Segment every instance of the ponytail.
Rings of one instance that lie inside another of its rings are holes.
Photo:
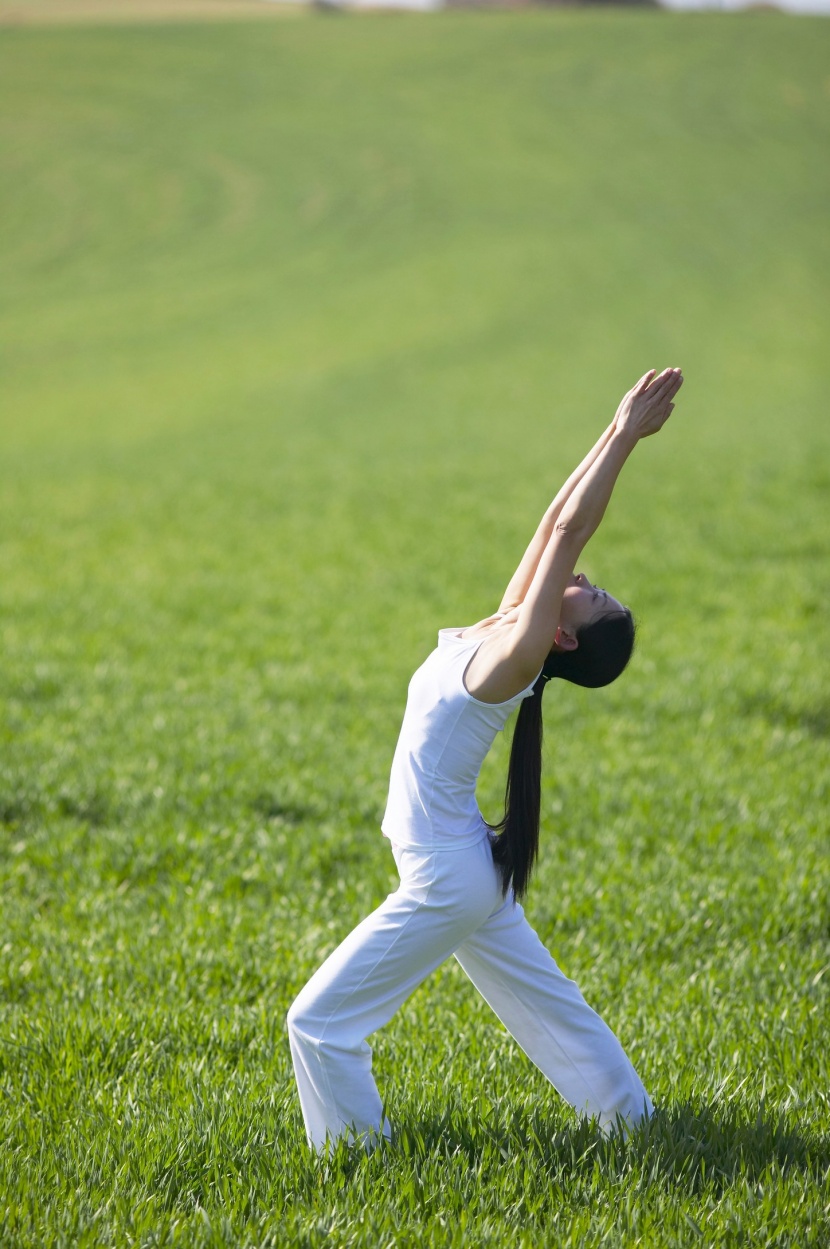
[[[538,851],[541,786],[542,742],[543,738],[542,697],[546,682],[554,676],[588,688],[596,688],[609,684],[623,672],[633,652],[635,628],[631,612],[609,612],[577,633],[578,647],[570,652],[551,651],[531,694],[522,701],[515,724],[506,785],[504,818],[494,826],[493,858],[501,874],[504,895],[511,885],[517,902],[525,896]]]
[[[504,818],[493,828],[498,834],[493,843],[493,858],[502,875],[502,890],[505,895],[511,883],[517,901],[525,895],[538,850],[540,809],[542,745],[543,731],[542,700],[545,678],[540,675],[531,694],[521,702],[514,730],[506,786]]]

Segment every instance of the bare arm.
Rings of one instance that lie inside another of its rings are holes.
[[[637,443],[637,437],[625,430],[615,429],[611,437],[572,493],[555,525],[521,607],[512,638],[513,652],[525,658],[525,669],[529,679],[537,672],[554,645],[564,593],[582,551],[601,522],[620,472]]]
[[[540,669],[555,643],[564,593],[583,548],[599,526],[622,468],[639,440],[658,431],[667,420],[674,406],[672,401],[682,383],[681,370],[667,369],[656,378],[652,369],[624,397],[611,428],[591,454],[592,458],[565,500],[539,558],[513,627],[493,633],[474,656],[467,674],[467,689],[482,700],[496,702],[512,697],[529,683]]]
[[[612,437],[619,419],[635,390],[645,379],[641,379],[621,400],[614,418],[594,446],[565,482],[546,511],[522,559],[505,592],[499,608],[500,614],[507,611],[523,602],[565,504]],[[655,370],[650,370],[644,378],[653,379]]]
[[[523,602],[560,515],[563,507],[575,488],[595,461],[612,436],[616,421],[616,416],[592,449],[565,482],[546,511],[522,559],[505,592],[498,611],[505,612]]]

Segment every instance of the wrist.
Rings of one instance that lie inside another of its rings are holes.
[[[632,450],[639,440],[639,436],[628,427],[615,424],[612,433],[612,441],[620,447],[625,449],[627,453]]]

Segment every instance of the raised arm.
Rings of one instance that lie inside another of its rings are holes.
[[[523,602],[554,529],[563,507],[575,488],[595,461],[612,436],[616,422],[616,416],[594,446],[560,489],[545,513],[517,569],[508,585],[499,608],[500,614]]]
[[[523,602],[560,515],[565,504],[608,443],[614,433],[619,417],[637,387],[633,387],[622,399],[612,421],[583,460],[571,474],[558,492],[545,513],[524,555],[505,592],[499,608],[501,614]],[[655,371],[651,370],[644,378],[654,378]],[[640,379],[639,386],[644,379]]]
[[[683,381],[680,369],[666,369],[657,377],[652,369],[624,396],[611,427],[577,471],[575,481],[559,509],[519,604],[513,628],[499,630],[488,637],[474,658],[467,674],[467,687],[476,697],[495,702],[508,698],[526,686],[538,672],[556,642],[563,598],[580,554],[600,524],[620,472],[639,440],[658,431],[672,413],[674,397]],[[545,535],[544,520],[525,558],[530,568],[535,541]]]

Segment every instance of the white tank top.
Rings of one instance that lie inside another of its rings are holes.
[[[410,680],[406,709],[392,765],[387,805],[382,825],[383,834],[397,844],[425,849],[461,849],[477,844],[490,831],[476,803],[476,785],[481,766],[494,740],[523,699],[531,694],[535,682],[507,701],[495,704],[483,702],[470,695],[464,684],[464,672],[485,637],[460,638],[460,629],[441,629],[438,636],[438,645]]]

